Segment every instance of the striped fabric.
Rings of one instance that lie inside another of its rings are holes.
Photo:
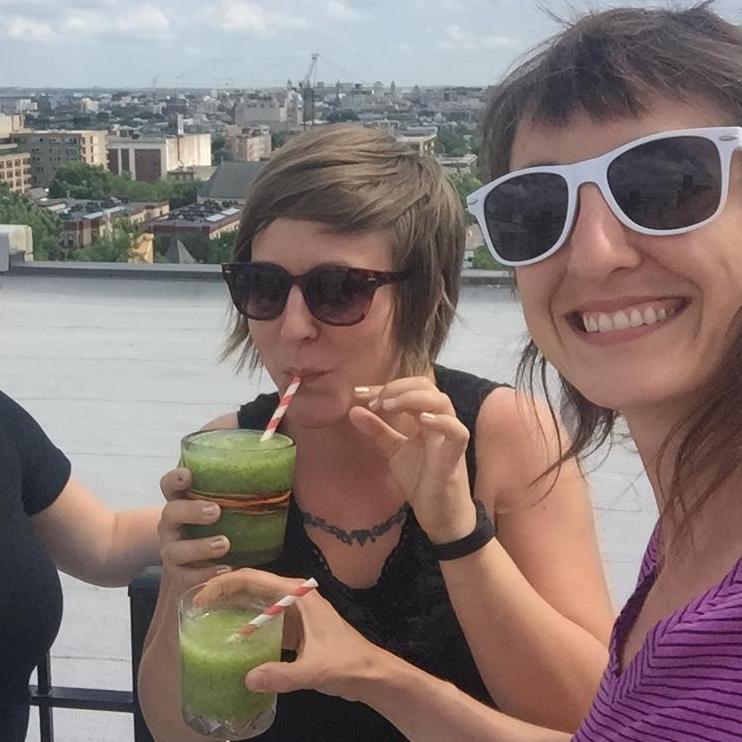
[[[703,595],[661,621],[650,631],[642,647],[623,673],[619,673],[620,649],[655,579],[656,565],[656,542],[653,537],[648,547],[637,588],[616,622],[611,640],[609,664],[590,712],[573,739],[574,742],[634,742],[654,740],[665,742],[727,742],[742,740],[742,558],[723,580]]]

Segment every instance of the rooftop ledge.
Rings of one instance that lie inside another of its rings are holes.
[[[41,276],[106,278],[158,280],[164,279],[221,281],[221,269],[220,265],[194,264],[138,264],[71,261],[34,261],[12,263],[8,272],[0,275],[13,276]],[[462,273],[462,285],[498,286],[513,286],[512,274],[507,271],[495,271],[464,269]]]

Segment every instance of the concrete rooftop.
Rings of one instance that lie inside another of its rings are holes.
[[[272,387],[267,376],[235,375],[229,365],[217,362],[226,323],[228,301],[226,287],[216,280],[181,280],[171,277],[146,278],[137,274],[130,278],[0,274],[0,388],[27,408],[72,460],[74,473],[115,509],[160,504],[159,477],[177,462],[180,436]],[[124,589],[95,588],[64,576],[65,608],[63,626],[53,649],[53,678],[57,684],[130,689],[128,600]],[[643,549],[656,516],[653,500],[637,459],[628,449],[616,448],[591,479],[601,543],[615,603],[619,607],[631,592]],[[525,330],[520,312],[508,289],[469,285],[463,292],[460,315],[441,360],[445,364],[502,381],[512,381],[517,355]],[[129,715],[73,711],[55,711],[56,742],[128,742],[134,738]],[[36,714],[33,709],[29,741],[38,741]]]

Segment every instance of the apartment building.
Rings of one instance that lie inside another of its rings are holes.
[[[106,167],[106,132],[95,130],[47,130],[45,131],[31,131],[11,132],[10,137],[11,141],[17,144],[20,150],[30,154],[32,184],[36,186],[48,186],[60,165],[70,162],[84,162],[90,165]]]
[[[107,146],[108,154],[108,168],[115,174],[128,173],[133,180],[151,182],[167,176],[168,171],[197,166],[202,167],[211,166],[211,134],[184,134],[171,136],[151,136],[109,137]]]
[[[303,99],[295,90],[287,90],[282,92],[273,94],[263,93],[252,93],[244,96],[242,100],[235,108],[235,123],[241,127],[247,127],[259,124],[267,125],[272,132],[298,128],[303,124]]]
[[[235,126],[227,126],[225,141],[225,147],[231,154],[236,161],[257,161],[270,159],[272,146],[270,130],[268,126],[245,127]]]
[[[4,144],[0,143],[0,183],[4,183],[8,185],[11,191],[21,194],[25,194],[31,186],[31,174],[30,155],[25,152],[20,152],[16,144]]]

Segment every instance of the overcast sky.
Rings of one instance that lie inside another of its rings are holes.
[[[403,86],[447,84],[481,85],[493,82],[518,55],[556,29],[536,0],[154,0],[0,0],[0,86],[151,86],[155,77],[159,86],[274,86],[301,79],[307,72],[312,51],[320,54],[316,78],[332,84],[335,80],[391,83]],[[742,0],[718,0],[716,8],[728,17],[742,23]],[[624,3],[607,0],[573,0],[576,7],[608,7]],[[566,12],[567,0],[543,0],[540,5]],[[636,1],[636,5],[656,4]]]

